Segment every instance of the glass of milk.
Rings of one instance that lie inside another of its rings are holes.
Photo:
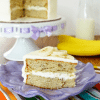
[[[94,40],[95,26],[95,22],[93,18],[94,17],[93,14],[92,10],[93,12],[92,8],[93,4],[92,6],[92,0],[80,0],[79,4],[79,8],[78,17],[76,23],[76,37],[82,39],[90,40]]]

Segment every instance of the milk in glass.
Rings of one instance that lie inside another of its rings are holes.
[[[95,27],[95,23],[94,19],[90,18],[82,19],[84,18],[79,18],[78,20],[77,18],[76,29],[76,37],[82,39],[90,40],[94,40]]]
[[[93,12],[92,8],[93,10],[93,1],[91,0],[79,0],[79,2],[78,14],[77,18],[78,16],[76,23],[76,37],[82,39],[90,40],[94,40],[95,26],[94,16]]]

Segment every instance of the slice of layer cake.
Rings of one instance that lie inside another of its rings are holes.
[[[48,46],[49,47],[46,47],[40,50],[38,50],[24,56],[24,65],[22,69],[22,75],[24,78],[24,82],[27,84],[35,86],[42,88],[51,89],[57,89],[67,87],[75,87],[75,82],[76,76],[75,74],[76,70],[75,68],[78,62],[77,60],[74,60],[74,57],[70,55],[67,54],[67,51],[62,50],[58,50],[56,47],[52,47]]]
[[[57,16],[57,0],[4,0],[0,2],[0,21],[9,21],[17,19],[23,17],[39,18],[45,19],[49,19],[56,18]]]

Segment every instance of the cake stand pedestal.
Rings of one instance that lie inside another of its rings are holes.
[[[37,19],[29,18],[23,18],[8,22],[0,22],[0,36],[2,37],[13,38],[11,37],[17,38],[17,39],[14,45],[10,50],[3,54],[6,59],[16,61],[23,61],[23,56],[31,52],[39,49],[37,45],[36,46],[33,40],[33,39],[37,39],[39,37],[51,36],[51,35],[53,36],[61,34],[64,34],[66,27],[66,22],[65,18],[61,17],[57,17],[59,18],[48,20]]]
[[[14,45],[10,50],[5,53],[4,52],[4,57],[7,59],[17,61],[22,61],[23,54],[24,55],[28,53],[39,49],[37,46],[38,45],[35,45],[34,41],[32,39],[28,38],[17,38],[17,39]]]

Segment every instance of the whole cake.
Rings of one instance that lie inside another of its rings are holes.
[[[41,49],[30,53],[31,54],[28,54],[23,57],[24,59],[24,65],[22,69],[22,77],[24,78],[24,82],[29,85],[31,85],[42,88],[49,89],[57,89],[67,87],[75,87],[75,82],[76,76],[75,74],[76,70],[75,68],[78,62],[77,60],[74,60],[74,57],[70,55],[67,54],[67,51],[63,50],[59,50],[55,47],[48,46],[46,47]]]
[[[18,18],[25,17],[38,18],[47,19],[56,18],[57,16],[57,0],[0,0],[0,21],[9,21],[14,20]]]

